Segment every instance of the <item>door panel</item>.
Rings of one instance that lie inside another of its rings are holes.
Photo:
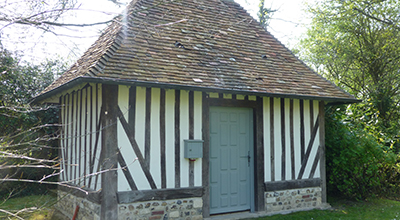
[[[253,154],[253,138],[252,109],[244,108],[210,107],[210,200],[210,214],[231,212],[247,210],[251,209],[251,185],[253,176],[251,170],[252,158],[248,156]]]

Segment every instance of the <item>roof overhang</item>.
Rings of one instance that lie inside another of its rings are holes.
[[[349,104],[354,103],[361,102],[361,100],[349,98],[338,98],[334,97],[314,96],[290,94],[271,93],[258,91],[254,91],[233,89],[219,88],[206,87],[187,85],[182,85],[166,83],[141,81],[126,79],[121,79],[98,77],[83,76],[74,79],[68,82],[45,93],[40,94],[33,99],[31,103],[38,104],[62,92],[75,87],[81,84],[88,83],[112,84],[132,86],[154,87],[158,88],[171,89],[190,90],[197,91],[210,92],[225,93],[245,95],[251,95],[265,97],[287,98],[300,99],[315,100],[326,101],[328,105],[334,105]]]

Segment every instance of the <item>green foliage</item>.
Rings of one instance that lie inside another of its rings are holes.
[[[301,41],[301,58],[327,78],[358,98],[363,100],[365,104],[351,110],[354,114],[366,118],[359,118],[359,122],[370,128],[366,129],[381,143],[387,146],[391,146],[398,141],[400,110],[399,106],[400,100],[400,41],[397,41],[400,37],[400,17],[398,12],[400,8],[400,2],[393,0],[382,1],[378,0],[369,1],[361,0],[326,0],[311,6],[308,11],[312,18],[312,22],[307,32],[307,36]]]
[[[350,198],[363,199],[373,196],[390,196],[391,194],[400,192],[400,157],[378,142],[374,136],[358,126],[354,126],[351,120],[351,115],[346,114],[346,110],[343,106],[342,108],[331,108],[327,110],[326,119],[326,146],[327,166],[328,188],[332,194],[338,191]]]
[[[66,69],[66,64],[58,60],[48,60],[38,65],[33,64],[21,61],[18,57],[0,46],[0,105],[5,106],[13,106],[17,105],[22,106],[28,104],[35,95],[46,87],[58,76]]]
[[[0,121],[0,162],[2,166],[0,170],[0,178],[17,178],[35,180],[40,180],[45,175],[54,171],[50,169],[35,168],[34,166],[43,165],[49,165],[31,159],[27,160],[22,157],[45,159],[52,159],[57,157],[57,152],[55,146],[57,146],[56,138],[58,127],[50,125],[58,123],[58,111],[56,107],[42,108],[33,107],[29,105],[30,100],[53,81],[55,76],[59,75],[64,70],[65,65],[58,61],[48,61],[39,65],[21,62],[18,57],[5,49],[0,47]],[[0,183],[0,197],[20,193],[24,195],[36,190],[26,190],[27,184],[15,182]],[[19,167],[15,167],[15,165],[31,165],[33,166],[23,168]],[[39,192],[48,186],[35,187]]]
[[[312,20],[305,38],[300,41],[300,57],[317,71],[357,98],[362,99],[361,103],[351,105],[347,108],[331,109],[327,112],[326,136],[327,156],[327,172],[329,180],[328,189],[340,192],[347,196],[359,199],[363,199],[375,195],[387,196],[400,191],[400,171],[399,167],[400,161],[400,104],[400,40],[400,17],[398,12],[400,8],[400,2],[393,0],[373,0],[369,1],[361,0],[325,0],[310,6],[308,10]]]

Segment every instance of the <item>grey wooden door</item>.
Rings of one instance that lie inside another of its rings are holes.
[[[253,176],[251,172],[253,164],[252,158],[253,152],[253,128],[252,109],[244,108],[210,107],[210,214],[222,213],[249,210],[252,204],[251,200],[252,196],[252,192],[251,188],[253,181]]]

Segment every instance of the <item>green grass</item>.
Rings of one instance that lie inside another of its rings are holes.
[[[400,202],[386,199],[372,199],[368,201],[350,201],[343,199],[333,198],[329,198],[328,202],[334,207],[330,210],[316,210],[292,213],[285,215],[277,215],[261,218],[259,220],[328,220],[330,219],[335,220],[339,219],[346,220],[400,220]],[[25,219],[30,220],[37,220],[54,219],[53,214],[53,206],[56,201],[56,197],[53,195],[35,195],[9,199],[5,201],[1,200],[0,203],[0,208],[14,213],[20,210],[35,207],[38,209],[25,212],[18,215]],[[9,216],[0,212],[0,219],[8,219]]]
[[[336,219],[346,220],[400,220],[400,202],[386,199],[372,199],[368,201],[361,201],[353,202],[341,199],[331,198],[329,202],[333,208],[330,210],[316,210],[293,213],[285,215],[276,215],[268,217],[260,218],[258,219],[263,220],[309,220],[338,220]]]
[[[53,211],[52,208],[55,203],[57,199],[55,195],[31,195],[33,196],[20,197],[8,199],[4,199],[0,200],[0,209],[5,210],[14,214],[21,210],[24,210],[17,215],[25,219],[48,219],[51,215]],[[7,219],[12,216],[0,211],[0,219]],[[10,218],[13,219],[18,219],[16,218]]]

